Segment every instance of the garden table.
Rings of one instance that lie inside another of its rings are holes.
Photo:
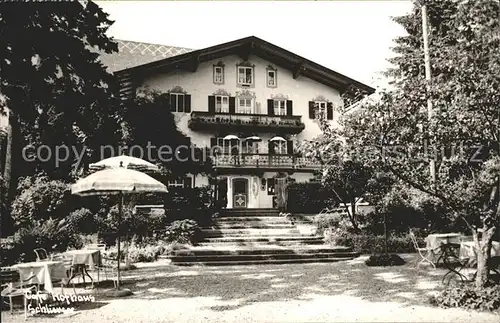
[[[450,250],[450,246],[456,245],[458,249],[459,248],[461,233],[441,233],[439,234],[430,234],[426,239],[426,246],[428,250],[432,250],[433,261],[438,255],[438,259],[435,261],[436,265],[443,256],[444,252],[442,251]],[[440,250],[438,254],[433,250]]]
[[[93,271],[96,267],[101,265],[101,255],[100,250],[88,249],[84,249],[82,250],[73,250],[64,252],[63,255],[73,259],[72,264],[75,265],[84,265],[88,266]]]
[[[465,242],[461,242],[460,245],[460,259],[469,259],[473,260],[477,259],[477,250],[474,241],[467,241]],[[491,257],[500,257],[500,242],[494,241],[492,242]]]
[[[467,267],[471,267],[477,265],[477,250],[474,241],[465,241],[460,243],[459,255],[454,260],[454,264],[445,261],[445,265],[449,271],[443,278],[443,282],[447,276],[455,274],[463,281],[467,281],[468,279],[465,275],[461,273],[461,270]],[[500,242],[493,241],[492,244],[491,257],[500,258]],[[473,280],[477,274],[477,270],[473,275]],[[499,272],[494,268],[490,268],[494,271]],[[455,263],[457,266],[453,266]]]
[[[68,278],[65,267],[63,262],[57,261],[39,261],[35,262],[23,263],[12,266],[12,267],[17,269],[20,273],[21,279],[26,280],[25,284],[43,284],[45,290],[52,293],[53,289],[52,280],[63,280]]]
[[[65,252],[61,255],[72,259],[72,263],[73,271],[68,283],[77,276],[81,276],[85,285],[85,276],[89,277],[93,289],[93,279],[87,270],[87,266],[92,270],[101,265],[101,255],[100,250],[86,249],[81,250],[73,250]]]

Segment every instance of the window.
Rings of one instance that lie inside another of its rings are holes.
[[[276,87],[277,85],[277,80],[276,78],[277,74],[275,70],[267,70],[267,86],[270,87]]]
[[[243,85],[252,85],[253,83],[253,68],[251,67],[246,67],[238,66],[238,84]]]
[[[181,93],[170,93],[170,105],[171,111],[176,112],[184,112],[185,102],[185,95]]]
[[[257,154],[259,153],[258,150],[259,143],[256,141],[248,140],[243,143],[243,153],[252,154]]]
[[[317,101],[315,103],[317,107],[317,116],[320,118],[326,119],[327,117],[327,102],[323,101]]]
[[[247,114],[251,114],[252,112],[252,103],[253,103],[251,98],[239,98],[238,101],[238,105],[236,111],[236,113]]]
[[[218,95],[216,96],[215,97],[215,110],[216,112],[225,113],[229,113],[229,98],[228,96],[224,96]]]
[[[285,141],[275,141],[274,144],[274,152],[277,154],[287,154],[287,142]]]
[[[168,187],[174,187],[187,188],[191,188],[192,186],[192,177],[188,176],[183,178],[178,178],[174,180],[169,180],[168,183]]]
[[[240,141],[235,139],[227,140],[226,138],[226,140],[222,138],[217,138],[217,144],[220,148],[220,152],[221,150],[223,154],[237,154],[239,151]]]
[[[286,115],[286,100],[274,100],[274,115]]]
[[[213,82],[216,84],[223,84],[224,82],[224,67],[222,66],[214,66],[213,75]]]

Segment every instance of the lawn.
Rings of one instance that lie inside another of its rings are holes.
[[[130,271],[124,273],[125,286],[134,292],[134,296],[114,299],[97,296],[97,302],[78,308],[77,314],[70,317],[31,318],[27,321],[40,322],[243,322],[444,322],[500,322],[500,313],[484,313],[454,309],[444,309],[433,307],[428,303],[429,296],[441,288],[441,279],[445,271],[441,269],[435,270],[424,268],[417,272],[412,263],[399,267],[368,267],[364,264],[365,256],[354,260],[328,264],[271,265],[222,267],[178,267],[167,265],[153,267],[149,266]],[[24,319],[21,314],[2,313],[2,322],[19,322]],[[404,256],[408,261],[415,256]]]

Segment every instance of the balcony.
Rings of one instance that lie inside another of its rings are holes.
[[[300,133],[305,127],[301,120],[301,116],[288,116],[284,115],[276,116],[272,116],[257,114],[235,114],[211,112],[202,112],[196,111],[191,113],[191,118],[188,125],[191,130],[198,131],[233,131],[276,132],[294,134]]]
[[[246,169],[284,170],[305,171],[312,171],[321,169],[321,165],[315,161],[307,158],[294,156],[295,155],[280,155],[258,154],[242,154],[240,155],[220,155],[214,156],[214,167],[221,169],[233,169],[237,168]]]

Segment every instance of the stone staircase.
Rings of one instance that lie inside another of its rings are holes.
[[[167,257],[176,265],[206,265],[217,266],[228,265],[261,264],[306,263],[319,262],[333,262],[351,259],[357,256],[349,247],[334,247],[324,244],[323,237],[302,233],[298,227],[308,222],[306,219],[292,223],[289,219],[280,216],[276,209],[234,209],[223,211],[218,218],[214,219],[214,224],[210,227],[203,228],[204,239],[200,245],[183,250],[177,250]]]

